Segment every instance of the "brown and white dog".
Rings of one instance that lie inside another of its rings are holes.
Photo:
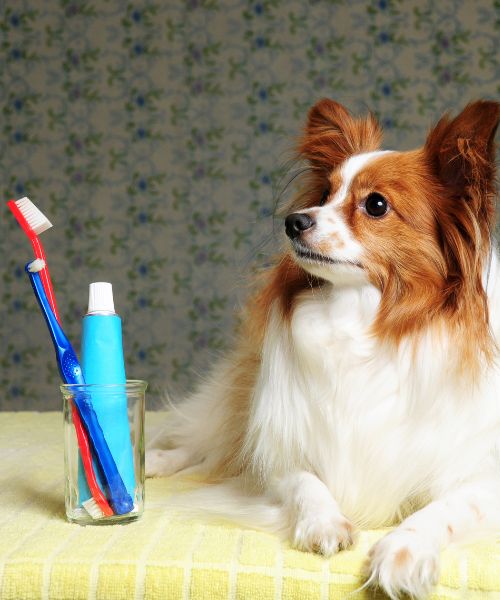
[[[310,165],[302,193],[296,198],[284,222],[289,247],[269,271],[264,285],[249,304],[237,347],[212,373],[211,379],[181,405],[166,425],[165,437],[171,449],[150,451],[147,456],[148,475],[168,475],[194,465],[211,481],[221,482],[208,490],[207,509],[256,527],[285,531],[295,547],[329,555],[351,544],[356,528],[398,525],[370,551],[367,582],[382,587],[392,599],[405,592],[417,598],[424,598],[439,575],[439,551],[451,542],[500,532],[500,270],[498,253],[492,240],[495,220],[495,134],[500,111],[496,102],[478,101],[468,105],[456,118],[444,116],[430,132],[422,149],[402,152],[380,150],[382,132],[373,115],[357,119],[336,102],[324,98],[311,109],[298,152]]]

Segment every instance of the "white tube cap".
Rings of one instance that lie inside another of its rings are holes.
[[[88,314],[95,313],[111,313],[115,314],[114,302],[113,297],[112,284],[107,282],[94,282],[89,285],[89,293]]]

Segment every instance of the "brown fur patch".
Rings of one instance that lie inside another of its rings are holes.
[[[312,289],[321,285],[321,281],[308,273],[296,263],[290,254],[286,253],[279,258],[277,264],[263,275],[258,290],[250,300],[247,308],[243,334],[248,339],[255,340],[260,346],[273,305],[278,309],[285,320],[289,319],[292,312],[296,296],[305,289]]]
[[[410,552],[407,548],[402,548],[395,554],[394,559],[394,566],[397,568],[402,568],[411,560],[412,556]]]
[[[327,255],[331,252],[332,248],[332,244],[329,240],[332,240],[334,243],[333,245],[337,245],[335,244],[335,238],[336,238],[335,234],[331,235],[330,235],[328,240],[323,240],[315,244],[315,251],[317,251],[323,254]]]
[[[330,197],[332,197],[337,193],[340,188],[342,184],[342,177],[339,170],[334,170],[328,178],[330,184],[329,188],[330,192]]]

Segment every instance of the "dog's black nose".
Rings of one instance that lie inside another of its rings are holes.
[[[287,216],[285,220],[285,228],[287,236],[291,239],[295,239],[304,231],[312,227],[315,223],[309,215],[301,213],[294,213]]]

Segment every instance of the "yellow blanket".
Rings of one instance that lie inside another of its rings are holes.
[[[363,531],[355,548],[327,559],[294,550],[270,535],[240,528],[187,519],[165,508],[164,498],[172,491],[173,482],[166,479],[147,480],[144,518],[134,523],[105,527],[83,527],[65,522],[63,494],[62,416],[58,413],[0,413],[0,598],[4,600],[43,599],[143,599],[154,600],[177,599],[292,600],[362,598],[377,598],[373,592],[352,593],[361,583],[359,574],[368,549],[385,531]],[[500,598],[500,542],[444,551],[441,578],[432,599],[473,598]]]

